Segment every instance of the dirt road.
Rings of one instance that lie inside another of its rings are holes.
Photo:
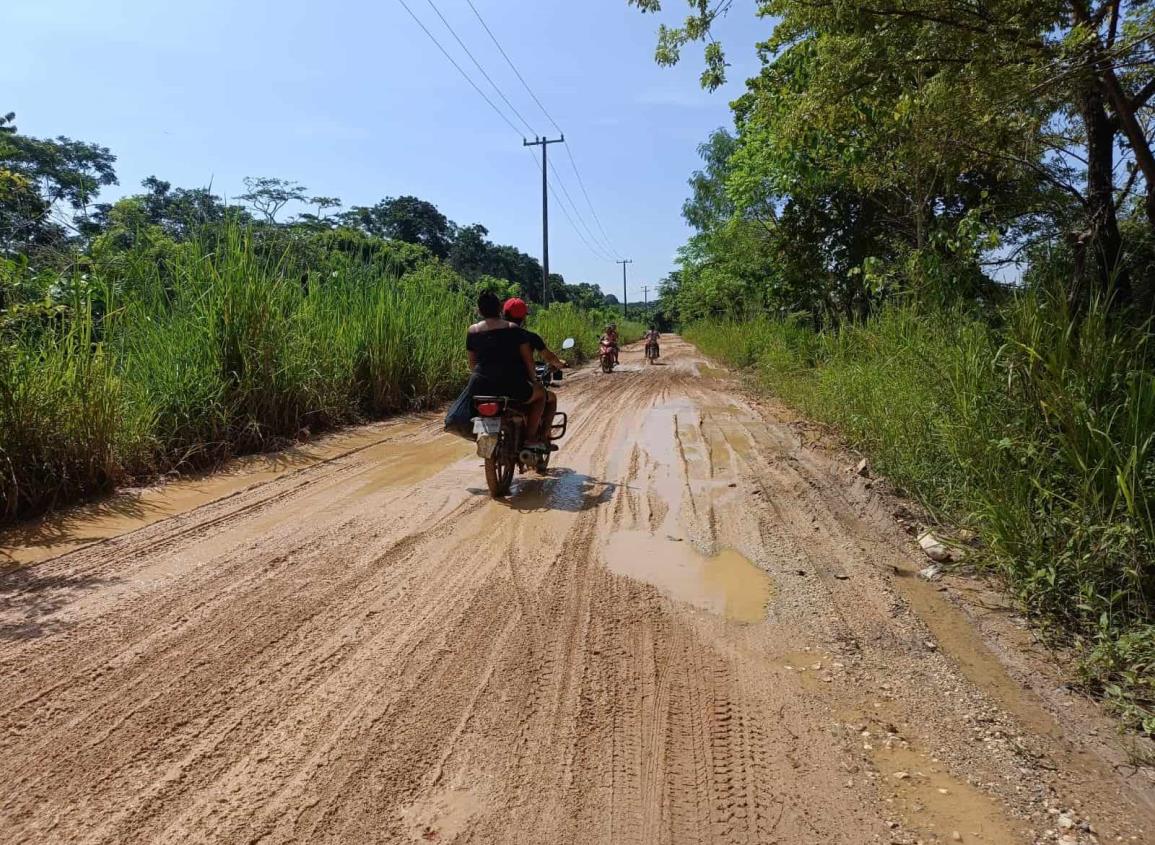
[[[646,843],[1153,842],[1150,779],[1112,766],[1112,736],[1087,705],[1065,691],[1016,644],[1010,614],[991,612],[983,625],[1000,663],[949,595],[908,575],[922,564],[880,493],[775,413],[741,398],[729,376],[671,337],[660,366],[647,367],[632,349],[612,376],[582,370],[559,388],[571,429],[549,477],[523,476],[508,502],[491,501],[470,444],[441,435],[435,421],[409,420],[364,430],[262,474],[237,474],[134,498],[27,533],[0,577],[0,841],[57,843],[296,842]]]

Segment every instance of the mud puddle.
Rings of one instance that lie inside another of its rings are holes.
[[[905,570],[898,570],[894,584],[934,636],[939,648],[954,660],[965,677],[990,696],[1005,710],[1013,715],[1026,727],[1036,734],[1058,737],[1062,731],[1034,696],[1011,678],[1002,664],[975,634],[973,625],[963,612],[938,592],[938,588]]]
[[[690,543],[639,530],[619,532],[612,536],[605,550],[606,566],[612,572],[652,585],[669,597],[738,622],[753,623],[763,619],[773,591],[769,575],[735,550],[725,549],[711,556],[700,555]]]
[[[70,509],[0,533],[0,564],[33,564],[64,554],[87,545],[134,531],[310,466],[357,453],[364,453],[364,460],[382,464],[367,477],[361,489],[384,484],[397,484],[421,480],[469,451],[467,443],[451,438],[421,439],[429,423],[422,421],[406,421],[375,425],[329,436],[315,443],[299,445],[279,452],[251,455],[235,459],[217,471],[149,487],[120,491],[103,501]]]
[[[944,764],[928,755],[897,742],[890,745],[872,746],[871,755],[879,771],[879,784],[885,801],[902,820],[907,829],[926,838],[928,842],[972,842],[987,845],[1014,845],[1022,841],[1022,834],[1006,815],[995,800],[971,785],[951,775]]]
[[[708,444],[703,441],[698,411],[687,401],[674,401],[650,408],[644,420],[640,445],[653,467],[647,481],[647,504],[651,518],[662,522],[655,530],[621,530],[611,535],[604,549],[605,564],[610,571],[653,586],[671,598],[744,624],[762,621],[773,592],[770,576],[740,553],[727,547],[706,556],[684,537],[683,510],[690,489],[710,480]],[[703,479],[694,478],[695,471],[705,474]]]

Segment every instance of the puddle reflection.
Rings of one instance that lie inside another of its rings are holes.
[[[523,512],[558,511],[578,513],[595,508],[610,501],[616,492],[618,485],[564,468],[555,468],[543,476],[530,476],[519,479],[508,497],[495,501],[511,509]],[[488,496],[489,492],[484,488],[468,488],[470,494]]]

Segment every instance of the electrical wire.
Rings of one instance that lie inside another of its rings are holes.
[[[552,183],[547,179],[548,190],[570,225],[587,250],[599,260],[613,262],[617,252],[611,247],[607,252],[584,219],[554,165],[549,162],[549,167],[573,210],[573,216]],[[451,55],[437,38],[414,12],[405,0],[397,1],[458,72],[501,119],[521,138],[522,133],[505,112],[493,101]],[[472,54],[432,0],[426,1],[485,78],[518,119],[537,137],[532,127],[513,105]],[[549,121],[560,132],[560,128],[528,86],[471,1],[469,4],[503,56]],[[567,153],[586,199],[604,238],[605,234],[582,181],[574,159],[567,146]],[[574,219],[574,214],[589,234],[588,239]],[[538,170],[543,168],[538,161]]]
[[[425,25],[416,15],[404,0],[397,0],[441,52],[485,101],[519,137],[523,137],[523,133],[493,102],[461,67]]]
[[[500,43],[472,0],[466,0],[474,14],[525,90],[557,132],[564,135],[561,128],[529,85],[511,58]],[[618,252],[609,238],[593,204],[570,147],[567,142],[566,152],[589,210],[601,234],[604,245],[612,255],[618,255]]]
[[[527,92],[559,134],[564,134],[560,127],[534,93],[498,40],[472,1],[466,1],[491,39]]]
[[[596,244],[601,252],[608,253],[611,251],[605,249],[603,245],[599,243],[597,238],[593,231],[581,214],[577,204],[572,197],[560,175],[552,161],[548,161],[549,168],[575,215],[578,222],[584,229],[590,240]]]
[[[536,137],[537,133],[529,123],[506,96],[500,87],[496,84],[450,24],[433,0],[426,1],[481,74],[489,83],[504,102],[530,133]]]
[[[546,181],[549,192],[553,197],[557,206],[562,212],[573,230],[591,255],[603,261],[611,262],[614,260],[595,249],[581,232],[560,196],[555,189],[553,183]],[[535,153],[531,149],[530,151],[540,172],[542,166]]]
[[[568,142],[565,146],[566,152],[579,185],[591,214],[601,234],[604,244],[608,247],[610,252],[616,256],[620,256],[620,253],[615,248],[599,218],[585,185],[575,159],[570,149]]]

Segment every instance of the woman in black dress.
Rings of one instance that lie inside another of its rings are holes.
[[[478,309],[483,319],[469,327],[466,343],[473,380],[472,391],[474,395],[490,395],[505,396],[516,402],[528,404],[527,437],[526,448],[543,448],[537,438],[546,397],[544,389],[537,380],[532,351],[526,333],[518,326],[501,318],[502,308],[500,299],[489,291],[479,294]]]

